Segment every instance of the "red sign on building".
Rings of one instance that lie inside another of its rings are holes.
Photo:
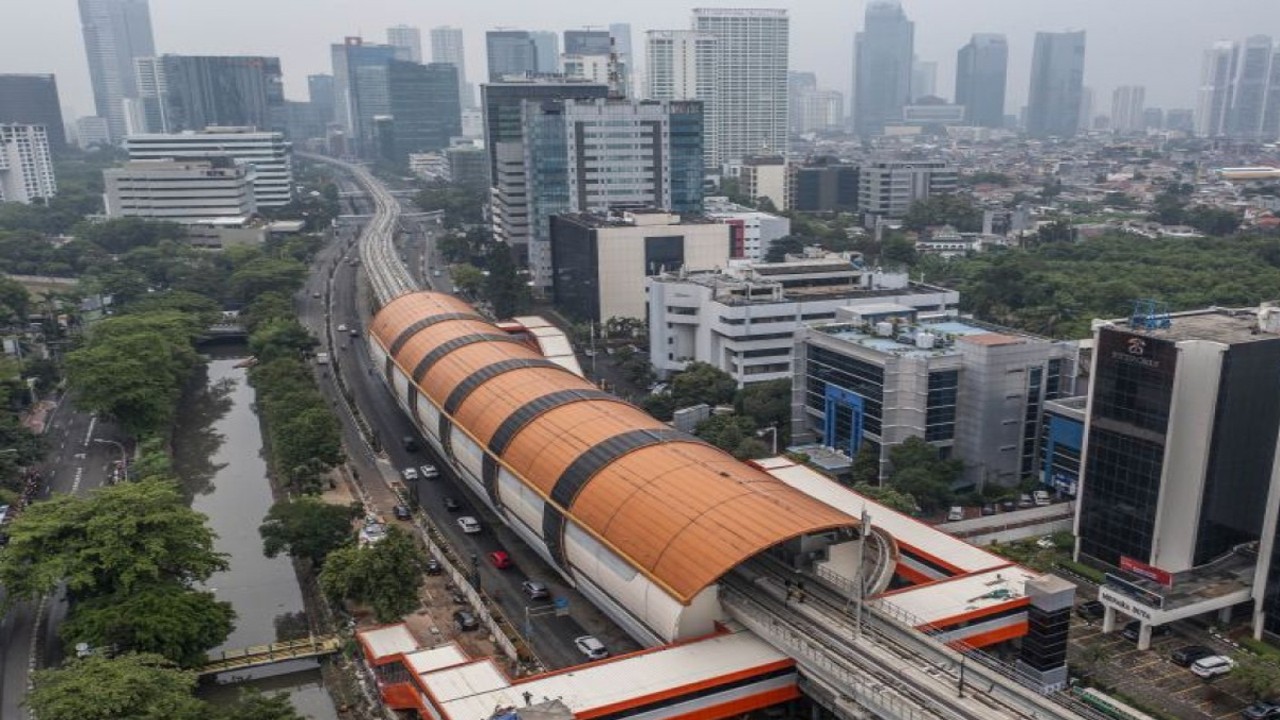
[[[1120,569],[1124,571],[1155,582],[1166,587],[1173,587],[1173,578],[1172,574],[1164,570],[1126,556],[1120,556]]]

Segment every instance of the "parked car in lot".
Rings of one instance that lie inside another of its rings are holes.
[[[436,558],[429,558],[426,562],[425,571],[427,575],[436,576],[443,573],[443,566]]]
[[[445,509],[451,512],[454,512],[460,510],[461,506],[456,499],[446,495],[442,500],[442,504]]]
[[[548,587],[543,582],[527,580],[522,583],[522,590],[527,597],[531,600],[549,599],[550,595]]]
[[[578,650],[589,659],[594,660],[602,659],[609,656],[609,651],[598,639],[591,635],[588,635],[575,638],[574,643]]]
[[[949,510],[947,517],[947,521],[959,521],[964,519],[964,509],[960,506],[952,506]]]
[[[1031,495],[1027,494],[1022,494],[1019,499],[1017,504],[1019,508],[1028,508],[1034,506],[1034,501]]]
[[[477,629],[479,625],[478,621],[474,614],[466,610],[458,610],[453,613],[453,618],[455,626],[459,631],[468,631]]]
[[[504,551],[494,551],[487,554],[491,563],[498,569],[507,569],[511,567],[513,563],[508,553]]]
[[[338,332],[344,333],[348,331],[348,326],[344,324],[339,324],[336,328]]]
[[[371,545],[381,541],[386,537],[386,528],[382,523],[374,522],[366,523],[359,533],[359,541],[361,545]]]
[[[1101,601],[1095,600],[1090,600],[1080,604],[1076,608],[1076,614],[1080,617],[1086,620],[1095,620],[1103,618],[1105,611],[1105,607]]]
[[[1175,664],[1181,667],[1188,667],[1202,659],[1215,655],[1217,653],[1213,649],[1200,645],[1188,645],[1179,648],[1172,652],[1169,659]]]
[[[402,476],[406,482],[410,482],[418,480],[419,477],[417,469],[410,467],[402,469]]]
[[[421,476],[426,479],[436,479],[439,475],[438,469],[434,465],[428,464],[423,464],[420,468]]]
[[[997,514],[997,509],[995,503],[988,503],[981,506],[981,514],[984,516],[992,516]]]
[[[1046,491],[1038,490],[1033,492],[1032,496],[1034,505],[1037,506],[1047,506],[1051,504],[1052,500],[1050,494]]]
[[[1271,720],[1280,718],[1280,703],[1275,700],[1260,700],[1245,708],[1241,713],[1241,717],[1247,720]]]
[[[465,534],[476,534],[481,532],[481,525],[478,520],[471,516],[463,516],[458,518],[457,524]]]
[[[1208,679],[1214,677],[1230,673],[1235,666],[1235,661],[1229,657],[1221,655],[1214,655],[1198,660],[1191,665],[1191,669],[1192,673],[1204,679]]]
[[[1006,499],[1001,501],[1000,505],[1002,510],[1006,512],[1013,511],[1017,509],[1017,503],[1015,499],[1011,498]]]
[[[393,510],[395,517],[400,520],[410,520],[412,516],[410,508],[405,505],[396,505]]]
[[[1125,625],[1121,633],[1122,637],[1131,641],[1137,642],[1139,638],[1141,621],[1133,620]],[[1151,630],[1151,635],[1153,638],[1167,635],[1170,631],[1169,625],[1161,625],[1159,626],[1153,626]]]

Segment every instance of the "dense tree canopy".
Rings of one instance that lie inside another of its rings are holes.
[[[154,583],[187,583],[206,580],[215,572],[226,568],[225,557],[213,549],[213,533],[205,523],[205,517],[187,507],[175,483],[158,478],[104,487],[87,496],[60,496],[31,506],[8,525],[9,544],[0,556],[0,582],[6,589],[10,600],[31,599],[51,591],[62,581],[73,594],[82,597],[127,593]]]
[[[940,194],[930,196],[912,203],[903,219],[903,227],[909,230],[919,231],[932,226],[950,225],[960,232],[978,232],[982,230],[983,213],[973,202],[969,196],[961,194]]]
[[[208,715],[205,705],[191,696],[197,681],[195,673],[181,670],[160,656],[147,654],[126,654],[110,658],[100,655],[72,660],[61,668],[37,671],[33,677],[33,687],[27,698],[28,705],[39,720],[202,720]]]
[[[688,365],[686,370],[676,375],[671,382],[671,391],[677,409],[703,404],[714,406],[732,403],[738,388],[732,376],[711,364],[702,362],[693,362]]]
[[[410,535],[395,527],[390,527],[385,538],[375,544],[361,547],[349,546],[338,549],[329,554],[320,576],[320,584],[326,595],[335,600],[344,600],[367,606],[371,609],[379,622],[395,622],[419,606],[418,588],[421,578],[419,570],[426,559]]]
[[[222,643],[232,631],[235,614],[229,603],[220,601],[210,592],[196,591],[174,582],[162,582],[141,587],[131,592],[91,598],[79,604],[60,631],[68,647],[84,641],[94,648],[115,648],[117,652],[128,651],[159,654],[183,667],[195,667],[206,661],[206,650]]]
[[[919,437],[911,437],[902,443],[891,447],[889,453],[892,470],[887,481],[891,488],[912,497],[925,512],[932,512],[947,506],[955,499],[952,484],[958,479],[964,465],[958,459],[942,460],[937,449]]]
[[[351,542],[354,533],[352,523],[359,510],[359,506],[345,506],[329,504],[313,498],[302,497],[291,500],[283,500],[273,505],[259,529],[264,542],[264,553],[272,558],[282,551],[294,557],[307,559],[316,567],[321,566],[329,553]]]

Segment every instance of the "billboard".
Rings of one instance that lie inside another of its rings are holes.
[[[1121,570],[1170,588],[1173,586],[1173,577],[1171,573],[1151,565],[1126,556],[1121,556],[1119,566]]]

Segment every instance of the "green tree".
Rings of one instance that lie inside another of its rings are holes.
[[[302,287],[307,271],[306,265],[291,259],[263,258],[238,267],[230,277],[229,282],[230,296],[238,301],[247,303],[265,292],[276,292],[291,294]]]
[[[949,505],[954,499],[952,485],[964,467],[958,460],[942,460],[939,456],[937,449],[918,437],[911,437],[902,443],[892,447],[889,452],[892,471],[889,477],[889,483],[894,489],[912,495],[924,511],[930,512]]]
[[[329,504],[314,498],[304,497],[280,501],[273,505],[259,529],[264,543],[264,554],[273,558],[282,551],[294,557],[308,559],[315,568],[321,566],[328,555],[335,550],[350,543],[353,535],[352,521],[359,513],[359,505],[345,506]]]
[[[730,413],[714,415],[698,424],[695,433],[698,437],[728,452],[732,452],[738,448],[746,438],[751,437],[754,430],[752,419]]]
[[[268,695],[256,690],[243,691],[235,703],[228,707],[218,709],[213,717],[217,720],[304,720],[295,709],[286,693],[279,693]]]
[[[802,252],[806,244],[812,244],[812,240],[796,235],[788,235],[772,241],[769,245],[765,258],[766,262],[784,262],[786,254],[798,254]]]
[[[920,508],[915,498],[910,494],[888,485],[882,485],[878,486],[865,483],[858,483],[853,486],[854,491],[889,508],[908,515],[914,515]]]
[[[913,241],[901,236],[894,236],[885,239],[882,245],[882,255],[886,264],[913,266],[918,262],[919,256]]]
[[[205,295],[185,290],[169,290],[163,292],[150,294],[130,301],[121,308],[124,313],[133,315],[172,311],[191,316],[197,325],[206,326],[221,320],[221,311],[218,303]]]
[[[1070,222],[1064,219],[1059,219],[1039,227],[1036,232],[1036,242],[1040,244],[1059,243],[1071,242],[1074,237],[1074,232]]]
[[[1191,208],[1185,216],[1186,223],[1200,231],[1213,236],[1221,237],[1229,235],[1237,231],[1240,224],[1240,218],[1238,214],[1230,210],[1207,207],[1207,206],[1198,205]]]
[[[137,588],[131,592],[92,598],[77,604],[60,632],[69,647],[81,642],[100,648],[113,647],[120,651],[159,654],[183,667],[192,668],[205,662],[208,650],[224,642],[233,628],[234,613],[229,602],[218,601],[211,592],[197,591],[173,582],[164,582]]]
[[[524,277],[520,273],[512,257],[509,247],[504,243],[496,243],[489,256],[488,268],[489,274],[485,279],[484,290],[485,297],[492,306],[494,315],[499,318],[508,318],[520,315],[527,311],[531,303],[530,291]]]
[[[476,298],[485,285],[485,276],[480,269],[472,265],[464,263],[455,265],[451,269],[451,276],[453,284],[457,291],[467,297]]]
[[[967,195],[953,194],[941,194],[930,196],[912,203],[903,219],[903,228],[917,232],[932,226],[950,225],[960,232],[979,232],[982,228],[982,212]]]
[[[249,350],[261,361],[268,361],[281,357],[298,357],[310,350],[318,344],[305,327],[294,318],[273,318],[258,324],[249,338]]]
[[[779,434],[779,446],[787,445],[788,430],[790,417],[792,387],[789,378],[769,381],[749,384],[738,391],[734,400],[734,406],[737,413],[754,419],[758,427],[777,427]]]
[[[674,376],[671,382],[671,392],[677,409],[703,404],[707,404],[713,407],[732,403],[737,391],[737,385],[731,375],[708,363],[694,362],[688,365],[686,370]]]
[[[33,687],[27,698],[28,707],[41,720],[200,720],[208,714],[205,706],[191,695],[198,681],[194,672],[180,670],[162,656],[146,654],[127,654],[110,658],[99,655],[70,661],[61,668],[37,671],[33,676]]]
[[[1241,653],[1237,658],[1238,664],[1232,674],[1236,680],[1244,687],[1255,700],[1273,697],[1280,692],[1280,667],[1273,659],[1250,653]]]
[[[241,319],[247,330],[251,333],[257,330],[259,326],[273,320],[296,318],[292,301],[286,294],[272,291],[259,294],[247,307],[241,314]]]
[[[74,232],[76,236],[94,244],[113,254],[124,254],[137,247],[154,246],[165,240],[180,240],[185,238],[186,232],[180,224],[154,221],[137,218],[118,218],[102,222],[82,223],[75,228]]]
[[[201,514],[189,509],[174,482],[153,478],[101,488],[88,496],[60,496],[32,505],[9,525],[10,542],[0,557],[0,583],[7,589],[9,601],[38,598],[64,581],[70,591],[80,597],[112,595],[163,582],[183,584],[207,580],[214,572],[227,569],[226,557],[213,549],[214,536]]]
[[[319,577],[321,587],[327,596],[336,601],[344,600],[368,606],[379,622],[387,623],[397,621],[420,605],[418,590],[421,578],[419,570],[426,558],[409,535],[392,526],[384,539],[372,545],[362,547],[350,546],[338,549],[329,554]]]
[[[873,485],[879,485],[880,479],[880,461],[878,449],[873,448],[871,443],[863,441],[853,459],[851,473],[853,482],[858,485],[866,484]]]
[[[642,408],[652,416],[657,419],[666,422],[671,420],[676,409],[673,396],[668,392],[650,394],[643,398],[640,403]]]
[[[9,322],[25,322],[29,311],[30,297],[25,287],[13,279],[5,277],[0,277],[0,319]]]

